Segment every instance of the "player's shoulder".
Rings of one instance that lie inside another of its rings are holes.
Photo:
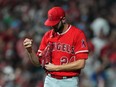
[[[71,25],[71,28],[73,32],[77,34],[84,33],[82,30],[77,27],[73,25]]]
[[[44,35],[48,37],[52,35],[53,31],[54,30],[48,30]]]

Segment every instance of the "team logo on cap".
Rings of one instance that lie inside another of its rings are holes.
[[[49,20],[52,21],[56,21],[60,19],[59,17],[51,14],[49,14],[48,17]]]
[[[53,19],[52,15],[50,14],[49,13],[48,17],[51,22]]]

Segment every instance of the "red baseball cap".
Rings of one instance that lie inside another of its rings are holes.
[[[47,26],[53,26],[60,22],[61,19],[63,19],[61,18],[65,16],[65,11],[60,7],[55,7],[51,8],[48,12],[48,18],[45,22],[44,24]]]

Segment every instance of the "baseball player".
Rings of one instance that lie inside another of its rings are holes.
[[[81,30],[72,25],[67,23],[66,20],[65,15],[65,11],[60,7],[52,7],[48,12],[48,18],[45,22],[44,24],[47,26],[52,27],[50,28],[52,29],[45,33],[45,34],[42,39],[40,46],[37,53],[36,54],[32,48],[32,40],[27,38],[23,41],[25,42],[23,43],[26,49],[30,59],[34,65],[40,65],[45,69],[46,73],[45,81],[44,83],[44,87],[79,87],[79,76],[81,72],[81,69],[83,69],[85,65],[85,62],[88,57],[88,48],[85,35],[84,34]]]

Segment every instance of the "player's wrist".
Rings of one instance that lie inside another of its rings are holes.
[[[28,53],[32,53],[32,48],[31,47],[26,49]]]
[[[60,71],[60,66],[58,65],[55,66],[55,71]]]

